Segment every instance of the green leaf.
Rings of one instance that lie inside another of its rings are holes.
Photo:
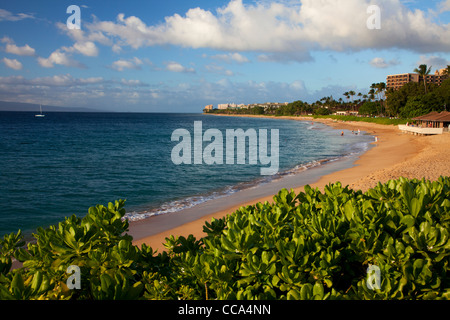
[[[39,290],[41,286],[43,278],[42,273],[38,271],[34,274],[33,279],[31,285],[31,287],[33,294],[36,294]]]
[[[300,293],[296,290],[295,289],[291,289],[287,294],[287,300],[298,300],[302,299],[305,300],[307,299],[303,299],[301,293]]]
[[[415,198],[413,198],[410,203],[410,210],[411,214],[413,217],[417,217],[420,212],[422,208],[423,198],[419,199]]]
[[[344,208],[344,212],[346,217],[348,221],[352,221],[354,213],[354,208],[351,202],[349,201],[345,204]]]
[[[300,296],[301,300],[310,300],[312,296],[313,287],[312,284],[308,283],[307,283],[303,285],[300,291]]]
[[[409,228],[415,225],[415,218],[411,215],[405,215],[400,221],[400,223],[406,225],[408,229]]]
[[[24,298],[23,296],[24,288],[25,290],[24,281],[21,274],[19,272],[15,273],[15,274],[11,283],[11,289],[14,296],[18,299]]]
[[[314,284],[313,291],[313,296],[316,298],[320,298],[320,299],[324,297],[324,288],[322,284],[323,283],[317,282]]]
[[[107,274],[103,274],[100,276],[101,286],[101,290],[106,293],[110,292],[110,289],[113,284],[113,279]]]

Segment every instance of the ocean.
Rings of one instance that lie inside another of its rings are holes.
[[[346,129],[343,138],[339,131],[317,122],[287,120],[264,118],[214,116],[199,114],[125,113],[46,113],[45,118],[35,118],[34,113],[24,112],[0,112],[0,194],[2,206],[0,213],[0,236],[20,230],[29,235],[38,227],[45,227],[57,223],[66,217],[75,214],[81,217],[86,214],[89,207],[110,202],[119,199],[126,199],[127,217],[132,221],[193,207],[207,201],[224,197],[242,190],[268,183],[274,179],[295,174],[348,157],[357,156],[368,150],[374,138],[363,133],[356,135]],[[195,121],[201,121],[203,130],[216,129],[224,133],[228,129],[279,130],[279,173],[270,177],[261,175],[261,165],[241,164],[174,164],[171,154],[178,142],[171,140],[172,133],[178,129],[186,129],[193,134]]]

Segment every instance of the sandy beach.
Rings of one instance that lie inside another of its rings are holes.
[[[306,184],[321,189],[329,183],[339,181],[344,185],[348,185],[352,188],[365,191],[380,182],[384,182],[401,177],[435,180],[442,176],[450,176],[450,134],[446,133],[442,135],[432,136],[415,136],[403,133],[397,127],[363,122],[339,122],[329,119],[315,120],[339,130],[360,130],[368,134],[376,136],[378,140],[372,148],[358,158],[351,167],[335,172],[328,173],[313,181],[297,185],[293,188],[297,194],[301,192]],[[186,237],[192,234],[198,239],[204,236],[203,229],[204,222],[216,218],[222,218],[243,206],[251,205],[259,202],[272,201],[273,195],[249,199],[243,196],[236,195],[234,199],[223,199],[223,203],[219,206],[207,203],[200,208],[195,207],[182,213],[168,214],[130,223],[130,234],[134,239],[134,244],[139,246],[144,243],[161,252],[164,248],[163,244],[166,238],[172,236],[182,236]],[[279,117],[283,119],[302,120],[306,119],[295,117]],[[309,117],[308,121],[312,121]]]

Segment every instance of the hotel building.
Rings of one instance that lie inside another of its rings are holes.
[[[423,77],[416,73],[404,73],[406,74],[387,75],[386,89],[392,89],[396,90],[400,88],[404,85],[410,82],[423,83]],[[440,70],[436,70],[435,75],[430,75],[432,74],[426,76],[426,83],[432,83],[436,84],[440,86],[444,80],[449,77],[445,74],[445,68]]]

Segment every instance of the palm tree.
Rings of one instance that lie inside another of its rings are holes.
[[[382,114],[383,112],[383,98],[386,88],[386,83],[382,82],[376,84],[376,92],[379,96],[380,105],[381,109]]]
[[[352,106],[352,110],[354,110],[354,101],[353,97],[356,95],[355,91],[352,90],[348,92],[349,96],[350,96],[352,101],[351,106]]]
[[[450,75],[450,65],[446,65],[448,66],[444,69],[443,75],[447,77],[447,79]]]
[[[352,100],[353,103],[353,96],[357,95],[356,94],[355,91],[352,90],[348,92],[349,96],[351,96]]]
[[[380,94],[379,99],[382,100],[382,95],[386,89],[386,83],[382,82],[376,84],[377,94]]]
[[[373,83],[369,92],[368,91],[369,96],[369,100],[372,102],[375,98],[375,92],[374,85]]]
[[[383,107],[382,102],[383,98],[383,94],[386,89],[386,83],[382,82],[378,83],[373,83],[370,88],[372,89],[369,92],[371,100],[375,100],[375,96],[376,94],[380,103],[380,109],[379,111],[377,106],[377,111],[380,115],[383,111]]]
[[[346,92],[342,94],[347,98],[347,102],[349,102],[349,98],[350,98],[349,92]]]
[[[425,93],[427,93],[427,89],[426,82],[427,75],[429,75],[431,71],[431,66],[428,68],[426,64],[422,64],[417,68],[414,69],[414,72],[420,74],[418,75],[423,77],[423,80],[425,89]]]

